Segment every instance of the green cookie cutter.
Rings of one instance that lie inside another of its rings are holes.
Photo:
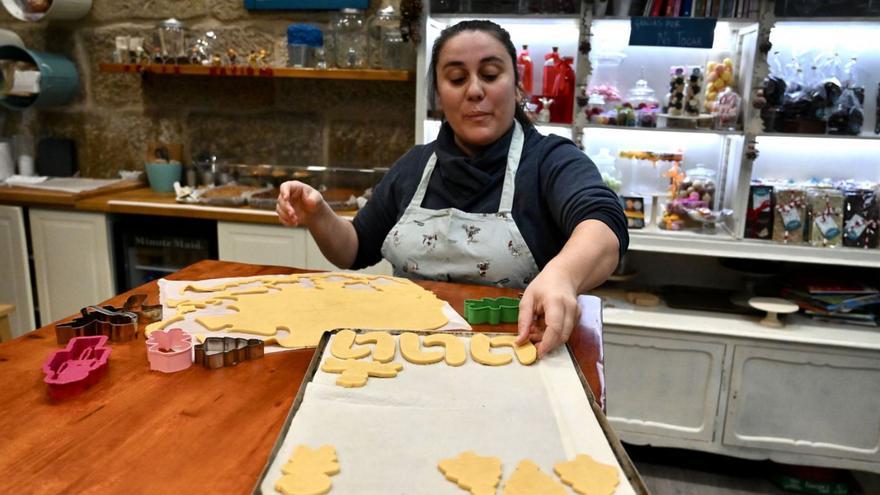
[[[521,299],[508,297],[500,297],[496,298],[468,299],[464,300],[464,308],[465,318],[469,324],[484,324],[515,323],[518,321],[519,305]]]

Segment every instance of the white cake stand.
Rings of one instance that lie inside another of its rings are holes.
[[[769,327],[778,328],[784,327],[784,324],[778,319],[778,314],[785,314],[797,312],[799,307],[795,304],[785,299],[780,298],[762,297],[753,297],[748,300],[750,306],[756,309],[767,312],[767,316],[758,323]]]

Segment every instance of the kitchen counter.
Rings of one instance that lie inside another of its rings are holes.
[[[143,182],[131,180],[124,180],[112,185],[89,191],[78,193],[32,188],[0,185],[0,204],[19,206],[43,206],[75,208],[78,202],[92,197],[111,195],[135,189],[143,188]]]

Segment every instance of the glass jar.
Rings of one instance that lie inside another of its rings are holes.
[[[375,14],[369,20],[367,24],[367,31],[369,38],[369,55],[370,67],[377,69],[390,69],[399,67],[390,67],[384,64],[384,48],[386,36],[392,38],[388,43],[394,44],[394,39],[399,38],[402,43],[402,35],[400,32],[400,17],[398,12],[392,4],[391,0],[383,0],[382,4]]]
[[[333,30],[335,57],[335,65],[340,68],[353,69],[359,69],[367,67],[368,47],[367,33],[363,11],[356,9],[344,9],[335,16],[333,23]]]
[[[605,184],[616,193],[620,191],[622,184],[622,175],[616,164],[616,158],[610,152],[608,148],[601,148],[598,154],[592,158],[600,173]]]
[[[157,29],[157,33],[162,57],[165,63],[178,63],[178,61],[186,56],[185,49],[185,25],[172,17],[160,23]]]
[[[621,64],[626,57],[625,54],[617,52],[603,52],[597,54],[593,60],[594,74],[591,79],[589,93],[592,94],[601,94],[605,99],[606,103],[618,103],[621,99],[621,93],[619,89],[619,69]]]
[[[656,117],[659,112],[659,103],[655,96],[655,91],[649,87],[646,80],[643,78],[636,82],[635,86],[629,89],[627,99],[636,114],[635,121],[635,125],[639,127],[656,127]]]
[[[676,195],[678,199],[685,199],[695,204],[700,203],[698,206],[712,209],[715,209],[716,185],[716,171],[708,168],[699,163],[696,167],[685,170],[685,176],[679,187],[678,192]]]

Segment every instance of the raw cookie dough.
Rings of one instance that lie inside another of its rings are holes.
[[[323,495],[330,491],[332,483],[329,476],[340,472],[334,447],[327,445],[323,446],[318,449],[313,450],[301,444],[295,450],[289,461],[282,468],[283,476],[275,483],[275,489],[285,495]]]
[[[513,348],[518,361],[524,365],[529,365],[535,362],[537,358],[537,352],[536,348],[532,342],[528,341],[522,345],[518,346],[515,343],[518,336],[516,335],[503,335],[490,338],[490,347],[499,347],[508,346]]]
[[[370,348],[360,348],[352,349],[351,347],[355,341],[356,333],[348,329],[337,332],[333,337],[331,347],[331,354],[338,359],[357,359],[365,357],[370,354]]]
[[[422,342],[423,346],[428,347],[441,345],[445,347],[445,360],[447,365],[452,366],[461,366],[466,362],[467,354],[464,343],[456,335],[445,333],[437,333],[435,334],[427,335],[423,337]]]
[[[161,330],[172,324],[183,320],[185,318],[183,316],[178,314],[170,319],[156,322],[150,324],[145,327],[145,337],[154,331]]]
[[[361,334],[356,336],[355,341],[358,344],[362,344],[375,343],[375,348],[372,353],[373,360],[385,363],[392,361],[396,354],[396,342],[393,336],[386,331],[377,331]]]
[[[499,366],[508,364],[512,362],[512,356],[508,354],[495,354],[490,351],[490,338],[484,334],[478,333],[474,333],[471,337],[470,350],[472,359],[477,362],[484,365],[495,366]]]
[[[495,495],[497,486],[501,477],[501,460],[496,457],[485,457],[476,455],[473,451],[467,451],[454,458],[441,460],[437,466],[447,479],[455,483],[460,487],[469,491],[473,495]]]
[[[375,377],[388,378],[396,377],[403,367],[398,363],[382,363],[375,361],[341,360],[328,356],[321,368],[324,371],[330,373],[341,373],[340,377],[335,381],[337,385],[349,388],[364,386],[367,382],[369,376]]]
[[[568,495],[563,485],[559,484],[553,477],[541,471],[538,465],[527,459],[521,461],[514,472],[506,481],[503,491],[503,495],[532,495],[536,494],[547,495]]]
[[[399,339],[401,354],[406,360],[414,364],[426,365],[436,363],[444,359],[444,352],[440,351],[422,351],[420,341],[419,335],[411,332],[407,332],[399,335]]]
[[[557,463],[554,467],[556,474],[577,493],[581,495],[612,495],[619,483],[619,475],[616,466],[598,463],[589,456],[580,453],[574,460]]]

